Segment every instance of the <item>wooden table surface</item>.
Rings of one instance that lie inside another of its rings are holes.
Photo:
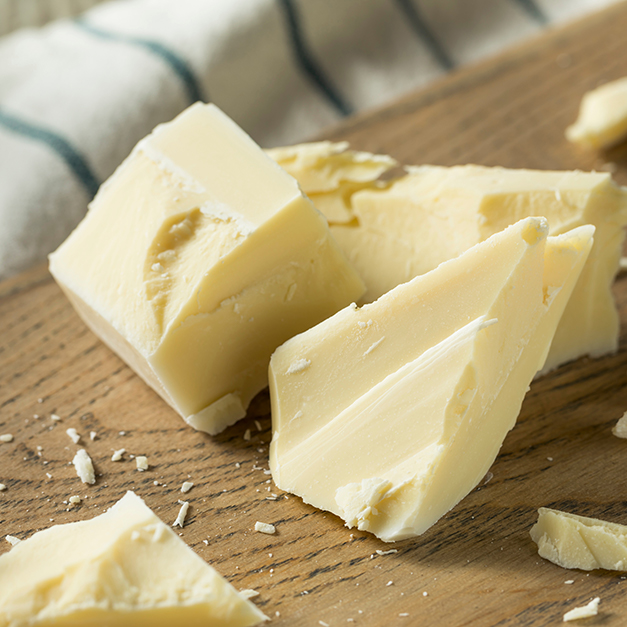
[[[271,430],[267,395],[261,393],[245,419],[216,438],[193,431],[83,325],[44,268],[0,284],[0,433],[13,433],[14,441],[0,446],[0,481],[8,487],[0,496],[0,533],[25,538],[50,524],[81,520],[97,515],[132,488],[168,523],[174,522],[180,497],[190,501],[190,513],[181,536],[236,587],[258,589],[257,605],[279,625],[342,625],[352,618],[357,625],[544,625],[561,623],[563,612],[601,596],[600,615],[585,624],[624,625],[627,621],[627,582],[621,573],[567,571],[539,558],[528,532],[541,505],[627,524],[627,442],[611,435],[611,427],[627,408],[627,278],[617,281],[615,290],[623,325],[619,353],[598,360],[580,359],[533,383],[516,427],[508,436],[492,469],[493,478],[468,496],[422,537],[396,544],[397,553],[381,556],[375,552],[392,548],[364,532],[346,530],[341,521],[275,489],[265,470]],[[386,108],[352,118],[326,135],[332,139],[348,139],[355,148],[392,154],[403,163],[459,164],[468,162],[515,167],[570,169],[616,168],[616,180],[627,185],[627,146],[602,155],[569,146],[562,133],[574,119],[582,94],[601,82],[627,75],[627,4],[621,4],[558,31],[552,31],[495,59],[455,73],[434,86]],[[93,487],[79,482],[70,462],[78,446],[84,446],[94,460],[99,479]],[[147,455],[151,469],[140,474],[128,454]],[[256,520],[276,524],[274,537],[252,531]],[[81,445],[74,445],[64,431],[72,426],[83,436]],[[111,462],[112,450],[124,447],[128,453],[122,462]],[[68,509],[66,500],[78,493],[84,502]],[[179,489],[185,479],[196,484],[185,497]],[[254,434],[250,442],[242,439],[246,428]],[[10,548],[2,541],[0,553]]]

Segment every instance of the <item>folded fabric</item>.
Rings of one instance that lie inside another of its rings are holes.
[[[213,101],[264,146],[294,143],[308,138],[355,111],[382,104],[433,79],[456,66],[481,57],[533,33],[545,25],[606,4],[609,0],[424,0],[156,0],[128,0],[101,4],[75,20],[61,20],[38,30],[21,30],[0,40],[0,278],[5,278],[39,261],[60,244],[85,213],[89,200],[140,138],[196,100]]]

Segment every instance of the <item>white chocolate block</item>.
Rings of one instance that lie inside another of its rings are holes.
[[[564,568],[587,570],[602,569],[627,571],[627,526],[572,514],[547,508],[539,508],[538,513],[538,520],[529,533],[538,547],[538,552],[540,556]]]
[[[14,546],[9,553],[0,556],[0,627],[75,625],[130,627],[154,627],[222,625],[226,627],[245,627],[255,625],[266,619],[263,613],[239,593],[208,564],[197,555],[132,492],[128,493],[106,513],[86,521],[53,526]]]
[[[621,418],[617,422],[612,429],[612,434],[619,438],[627,439],[627,412],[625,412]]]
[[[592,617],[597,615],[600,602],[600,597],[596,597],[590,601],[587,605],[575,608],[565,613],[563,617],[563,622],[568,622]]]
[[[548,226],[544,218],[527,218],[500,232],[438,268],[397,287],[370,305],[347,307],[319,325],[283,344],[273,355],[270,366],[273,437],[270,453],[270,466],[276,486],[301,496],[304,501],[342,517],[349,526],[369,531],[388,542],[422,534],[479,483],[492,464],[508,431],[513,427],[530,382],[546,356],[556,327],[592,245],[593,226],[586,226],[547,240]],[[308,362],[307,369],[295,369],[293,365]]]
[[[595,242],[587,263],[560,323],[544,371],[586,354],[596,357],[617,350],[619,323],[611,287],[618,268],[627,220],[627,191],[614,184],[609,173],[559,172],[505,169],[469,165],[448,168],[431,166],[410,167],[407,175],[379,188],[374,178],[377,170],[371,169],[371,181],[368,187],[355,191],[334,176],[329,184],[342,199],[346,215],[338,220],[336,210],[326,211],[329,201],[324,193],[310,194],[312,200],[328,218],[333,235],[366,283],[367,291],[361,302],[371,302],[397,285],[433,269],[442,262],[457,256],[472,246],[524,217],[543,216],[549,221],[549,235],[556,235],[585,224],[596,226]],[[303,156],[300,169],[292,166],[291,171],[298,180],[311,185],[310,167],[319,179],[326,171],[320,154],[314,166]],[[342,150],[346,161],[353,155],[344,144],[335,144],[335,151]],[[313,150],[304,145],[293,147],[307,155]],[[285,167],[285,159],[278,160]]]
[[[609,173],[557,172],[462,166],[450,168],[426,166],[415,168],[385,192],[361,192],[353,197],[355,212],[366,231],[379,232],[388,224],[397,238],[409,246],[413,243],[414,251],[408,261],[412,263],[410,276],[428,271],[444,260],[455,257],[471,246],[482,241],[523,217],[541,215],[549,221],[549,235],[557,235],[586,224],[595,225],[594,246],[558,327],[544,370],[549,370],[583,355],[599,356],[617,350],[619,322],[611,286],[618,269],[627,218],[627,191],[614,184]],[[367,282],[368,278],[354,255],[348,255]],[[398,271],[405,270],[401,256],[395,258]],[[371,262],[375,267],[378,261],[370,251]],[[343,240],[334,228],[333,232],[341,245]]]
[[[627,77],[605,84],[585,94],[582,100],[577,121],[565,131],[568,140],[586,147],[595,148],[607,148],[621,141],[627,137]]]
[[[251,398],[267,385],[267,368],[272,351],[285,340],[317,323],[363,294],[363,284],[330,235],[325,219],[302,194],[295,180],[270,160],[252,140],[215,106],[197,104],[144,139],[99,191],[82,223],[50,258],[50,270],[88,326],[117,353],[194,428],[214,434],[243,417]]]

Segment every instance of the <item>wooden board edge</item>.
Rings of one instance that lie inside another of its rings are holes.
[[[394,101],[363,110],[326,128],[315,136],[311,141],[327,140],[332,141],[340,141],[346,138],[346,134],[356,132],[377,123],[411,113],[465,89],[472,85],[479,85],[509,72],[514,68],[544,54],[551,49],[558,51],[566,41],[598,24],[604,23],[614,15],[623,14],[627,6],[627,0],[623,0],[601,10],[579,17],[558,26],[550,26],[534,36],[527,37],[520,43],[513,44],[497,54],[464,65],[437,79],[428,85],[420,87]]]

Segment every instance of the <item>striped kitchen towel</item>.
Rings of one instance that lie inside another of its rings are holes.
[[[42,28],[22,30],[0,39],[0,279],[37,263],[60,244],[85,213],[88,201],[140,138],[196,100],[213,101],[265,147],[302,141],[354,111],[382,104],[424,84],[462,64],[492,53],[553,23],[561,22],[612,2],[608,0],[181,0],[126,0],[100,4],[78,18],[60,20]]]

